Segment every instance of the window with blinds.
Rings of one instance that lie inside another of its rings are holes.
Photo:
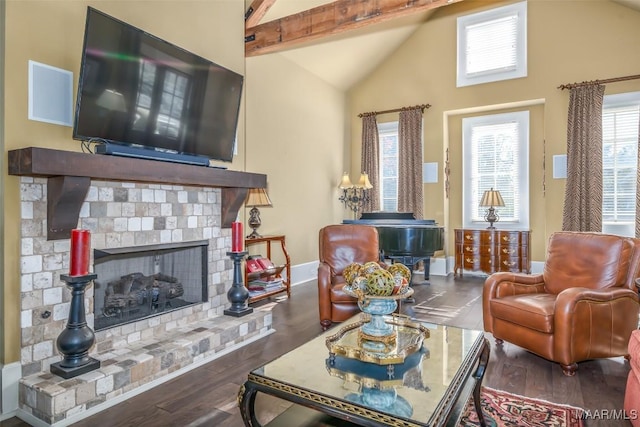
[[[637,170],[638,141],[640,128],[640,92],[634,93],[605,96],[602,121],[603,141],[603,203],[602,208],[603,232],[634,237],[635,231],[636,176]]]
[[[457,76],[457,86],[460,87],[527,76],[527,45],[526,40],[527,2],[522,2],[461,17],[457,19],[457,50],[458,59]]]
[[[528,228],[529,217],[528,192],[529,185],[528,166],[529,111],[518,112],[474,117],[463,119],[463,159],[464,165],[463,178],[465,184],[463,188],[463,220],[465,227],[480,227],[485,224],[484,217],[487,208],[478,206],[485,190],[492,189],[499,190],[505,203],[505,207],[495,207],[499,217],[496,228]]]
[[[393,212],[397,211],[398,201],[398,173],[399,157],[398,134],[398,122],[378,123],[380,166],[379,174],[380,184],[380,202],[381,210]]]

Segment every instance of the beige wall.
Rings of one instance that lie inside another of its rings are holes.
[[[7,2],[6,97],[5,151],[21,147],[39,146],[80,152],[80,143],[72,139],[72,128],[27,120],[27,65],[29,59],[74,72],[74,85],[79,71],[86,10],[89,5],[244,75],[245,85],[238,129],[238,154],[228,168],[267,174],[269,191],[274,207],[261,209],[261,234],[285,234],[292,264],[297,265],[317,261],[317,231],[324,225],[340,222],[345,214],[338,201],[337,183],[345,167],[345,135],[349,132],[346,117],[346,99],[343,93],[277,54],[249,59],[244,63],[244,4],[238,0],[180,1],[11,1]],[[19,306],[19,254],[20,250],[18,180],[4,170],[5,219],[4,300],[4,349],[1,362],[8,363],[19,359],[20,321]],[[241,209],[239,216],[247,228],[248,209]]]
[[[561,229],[565,180],[552,178],[551,168],[553,155],[566,153],[566,129],[568,93],[557,88],[560,84],[638,74],[640,64],[637,42],[640,38],[640,13],[610,1],[553,1],[531,0],[528,4],[528,77],[508,81],[456,88],[456,18],[461,15],[512,2],[490,2],[466,1],[441,8],[377,70],[349,92],[352,154],[352,168],[359,166],[361,129],[357,113],[428,103],[433,106],[424,113],[424,162],[438,162],[440,175],[438,184],[425,184],[425,218],[433,218],[446,227],[448,248],[453,247],[453,229],[462,225],[462,168],[460,126],[462,116],[486,109],[485,114],[499,113],[518,104],[534,104],[526,109],[531,109],[530,162],[530,211],[532,238],[532,257],[535,262],[544,260],[546,240],[551,232]],[[450,151],[451,181],[450,199],[444,197],[444,159],[447,145]],[[640,80],[608,85],[606,94],[640,90]],[[397,115],[382,115],[378,121],[397,120]]]
[[[72,128],[27,120],[28,61],[32,60],[74,72],[74,86],[79,71],[87,5],[91,6],[244,75],[244,3],[233,0],[197,1],[184,0],[179,1],[15,1],[6,1],[5,65],[4,130],[4,160],[8,150],[30,146],[46,147],[80,152],[80,143],[72,139]],[[1,362],[8,363],[19,359],[20,322],[19,301],[20,282],[19,275],[20,232],[19,228],[20,208],[18,193],[18,177],[7,175],[6,167],[3,171],[5,215],[4,222],[5,234],[4,245],[5,251],[3,275],[4,281],[4,350]],[[239,127],[239,155],[232,164],[226,164],[231,169],[244,170],[244,110],[241,110]]]
[[[259,232],[264,235],[285,234],[293,266],[318,260],[318,230],[325,225],[340,222],[344,215],[338,200],[337,184],[345,167],[343,152],[346,128],[345,115],[345,94],[309,73],[279,54],[272,54],[248,58],[246,62],[247,81],[246,100],[246,113],[247,131],[246,136],[247,170],[268,174],[268,192],[275,207],[260,209],[262,222]]]

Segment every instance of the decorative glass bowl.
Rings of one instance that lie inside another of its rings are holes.
[[[359,330],[359,336],[362,346],[368,350],[377,351],[383,351],[387,348],[394,345],[397,334],[395,329],[392,324],[386,322],[384,317],[393,313],[398,307],[398,300],[407,298],[413,295],[413,289],[409,287],[403,288],[399,293],[387,296],[381,296],[364,294],[361,290],[345,284],[343,289],[345,293],[353,297],[358,298],[358,305],[362,312],[370,315],[370,320],[362,325]]]

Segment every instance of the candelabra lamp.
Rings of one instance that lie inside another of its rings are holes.
[[[251,207],[249,214],[248,224],[252,231],[246,238],[251,239],[263,237],[256,231],[261,225],[260,211],[259,213],[258,207],[272,207],[272,203],[265,188],[254,188],[249,190],[245,203],[245,207]]]
[[[224,310],[224,314],[236,317],[241,317],[253,312],[252,308],[248,307],[249,292],[243,284],[241,263],[243,259],[249,252],[227,252],[227,256],[231,257],[234,263],[233,276],[233,283],[227,294],[228,299],[231,304],[230,308]]]
[[[499,220],[499,216],[495,210],[495,207],[504,207],[505,205],[504,201],[499,191],[492,188],[489,190],[485,191],[482,198],[479,206],[488,208],[486,212],[484,217],[485,221],[489,222],[489,227],[486,229],[495,229],[493,224]]]
[[[67,379],[92,371],[100,367],[100,361],[88,356],[89,351],[95,340],[95,334],[86,322],[84,300],[85,288],[97,277],[96,273],[77,276],[61,275],[61,279],[65,281],[72,292],[72,297],[69,309],[69,315],[66,327],[57,338],[56,344],[59,351],[64,355],[61,361],[50,365],[51,373]]]
[[[354,212],[354,219],[357,219],[359,211],[363,208],[364,204],[370,200],[368,191],[374,187],[370,182],[367,173],[363,172],[360,177],[358,184],[355,185],[351,183],[348,173],[345,172],[338,187],[338,188],[342,190],[342,195],[338,198],[344,205],[347,208]]]

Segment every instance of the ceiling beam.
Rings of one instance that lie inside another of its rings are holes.
[[[258,25],[269,9],[275,2],[277,0],[253,0],[253,1],[245,14],[245,28],[249,28]]]
[[[245,56],[247,57],[276,52],[298,44],[360,28],[369,25],[383,22],[436,8],[458,2],[463,0],[337,0],[333,2],[262,24],[245,28]]]

